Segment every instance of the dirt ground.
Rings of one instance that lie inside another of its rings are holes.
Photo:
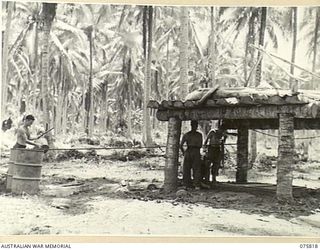
[[[235,177],[235,170],[231,168],[224,168],[218,177],[219,185],[211,189],[203,190],[180,191],[169,195],[164,194],[161,188],[164,177],[164,158],[159,151],[155,154],[130,161],[122,161],[99,158],[64,160],[53,162],[43,162],[41,188],[39,195],[13,195],[4,191],[8,158],[2,157],[0,164],[0,204],[1,208],[0,219],[0,235],[32,235],[36,234],[65,235],[163,235],[184,236],[190,235],[197,236],[307,236],[318,237],[320,233],[320,162],[304,163],[294,170],[294,201],[290,204],[281,204],[275,198],[274,186],[263,189],[239,186],[229,184]],[[272,168],[267,171],[254,168],[248,172],[248,179],[250,183],[263,183],[276,184],[276,169]]]

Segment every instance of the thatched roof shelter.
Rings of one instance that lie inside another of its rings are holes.
[[[231,88],[225,89],[221,88],[209,89],[206,88],[197,90],[189,94],[184,101],[176,100],[165,100],[160,103],[156,101],[150,101],[148,107],[158,109],[157,118],[162,121],[168,121],[170,117],[177,117],[181,120],[203,120],[224,119],[226,128],[236,128],[240,126],[255,129],[278,129],[278,113],[294,113],[295,121],[295,129],[320,129],[320,92],[304,90],[293,93],[289,90],[266,89],[238,87],[240,88]]]
[[[292,198],[292,171],[294,147],[294,129],[320,129],[320,92],[301,90],[294,92],[290,90],[263,88],[250,88],[246,87],[232,88],[218,88],[205,88],[197,90],[191,93],[183,100],[164,100],[160,103],[156,101],[150,101],[148,107],[150,108],[157,109],[157,118],[161,121],[169,121],[167,148],[167,155],[165,181],[165,187],[169,190],[176,188],[178,155],[181,130],[181,121],[194,120],[222,120],[224,128],[238,129],[237,166],[237,174],[236,178],[237,182],[247,182],[248,154],[248,129],[279,129],[278,169],[277,174],[277,197],[283,199],[288,199]]]

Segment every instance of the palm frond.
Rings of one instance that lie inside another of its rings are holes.
[[[21,74],[21,71],[16,63],[13,59],[12,56],[10,61],[11,63],[14,67],[22,83],[24,80],[24,79]]]
[[[192,23],[190,23],[190,28],[191,26],[192,33],[194,40],[198,53],[199,51],[199,56],[200,54],[202,61],[204,57],[203,52],[203,45],[202,45],[198,35],[197,32],[197,31]]]
[[[28,59],[28,57],[23,53],[19,53],[17,56],[23,64],[25,68],[28,72],[31,76],[32,75],[31,70],[29,64],[30,66]]]

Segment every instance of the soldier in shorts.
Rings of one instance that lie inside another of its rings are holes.
[[[221,147],[224,142],[225,138],[225,134],[224,130],[220,127],[218,129],[212,130],[208,133],[207,137],[204,143],[205,147],[208,143],[207,156],[207,164],[209,164],[208,168],[210,168],[210,165],[212,165],[211,171],[212,175],[212,182],[215,183],[216,181],[216,177],[218,174],[219,168],[221,167],[222,153]]]

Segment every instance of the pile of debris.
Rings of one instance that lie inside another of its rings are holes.
[[[74,149],[70,150],[68,150],[61,153],[57,154],[55,160],[57,161],[61,161],[73,159],[82,159],[84,158],[88,160],[98,160],[98,156],[96,151],[94,150],[89,150],[88,152],[84,153]]]

